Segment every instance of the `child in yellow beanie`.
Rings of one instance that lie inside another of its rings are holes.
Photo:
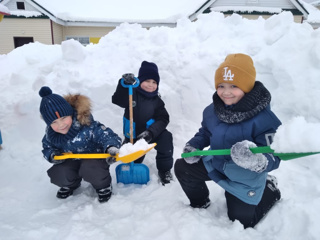
[[[279,167],[280,159],[272,154],[253,154],[249,148],[253,147],[270,145],[277,128],[282,124],[270,108],[271,95],[261,82],[256,81],[256,72],[253,61],[250,56],[239,53],[228,55],[215,72],[215,83],[216,91],[213,95],[213,102],[204,109],[201,127],[194,137],[188,141],[183,151],[190,152],[203,149],[208,146],[212,149],[231,149],[231,155],[202,157],[198,156],[178,159],[175,163],[175,174],[190,202],[190,206],[196,208],[206,208],[210,206],[209,191],[205,182],[213,180],[224,189],[229,218],[233,221],[238,220],[246,227],[254,227],[266,214],[281,196],[277,184],[276,178],[267,173]]]

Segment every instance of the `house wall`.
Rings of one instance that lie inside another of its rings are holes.
[[[44,44],[52,44],[51,33],[50,20],[48,19],[11,18],[7,18],[5,17],[2,21],[0,25],[0,54],[4,54],[8,53],[14,49],[14,37],[33,37],[34,41],[37,41]]]
[[[64,27],[63,28],[63,40],[66,40],[67,37],[88,37],[92,39],[92,41],[90,42],[96,43],[97,41],[97,39],[99,39],[104,36],[116,28],[112,27],[76,27],[74,26],[70,27],[66,26]]]
[[[52,21],[51,20],[52,25],[53,37],[53,43],[56,44],[62,44],[60,43],[64,40],[63,33],[63,26],[60,25]]]

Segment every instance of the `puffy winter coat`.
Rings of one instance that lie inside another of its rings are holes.
[[[260,93],[257,88],[265,89],[262,84],[258,82],[258,86],[253,89],[253,94],[246,94],[240,104],[245,105],[250,102],[258,103],[258,110],[253,113],[251,112],[252,116],[241,119],[242,112],[234,119],[230,121],[225,117],[227,114],[227,105],[218,110],[219,114],[217,114],[217,107],[221,108],[221,104],[213,104],[220,99],[215,93],[214,97],[214,102],[204,109],[203,115],[202,126],[196,134],[188,143],[193,146],[199,149],[203,149],[208,146],[212,149],[229,149],[237,142],[248,140],[253,142],[258,146],[263,146],[270,145],[274,134],[281,123],[271,110],[268,98],[262,105],[258,102],[261,100]],[[233,162],[230,156],[210,156],[202,158],[205,166],[208,172],[209,177],[217,183],[227,191],[243,201],[249,204],[257,205],[260,201],[265,187],[267,172],[271,171],[279,167],[280,159],[270,154],[265,154],[268,160],[268,165],[266,170],[260,174],[240,167]]]
[[[47,126],[45,135],[42,140],[43,148],[42,152],[46,160],[56,163],[58,162],[53,160],[53,155],[59,154],[63,152],[82,153],[104,153],[109,146],[114,146],[120,149],[121,143],[121,138],[109,128],[106,127],[99,122],[94,120],[91,114],[91,107],[90,100],[86,97],[82,95],[68,95],[64,97],[74,109],[73,120],[72,125],[67,134],[61,134],[56,132],[49,126]]]
[[[139,92],[136,88],[133,88],[133,110],[134,132],[133,137],[136,138],[140,134],[147,129],[152,133],[153,139],[157,138],[166,128],[169,122],[169,115],[161,98],[157,95],[153,96],[154,97],[145,96]],[[113,103],[125,109],[124,115],[123,128],[124,134],[126,138],[130,138],[129,117],[129,97],[128,88],[124,88],[119,80],[117,88],[112,98],[112,103]]]

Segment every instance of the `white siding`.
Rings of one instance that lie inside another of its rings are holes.
[[[14,49],[14,37],[33,37],[34,41],[36,41],[45,44],[52,44],[51,34],[50,21],[49,19],[42,19],[8,18],[5,17],[2,21],[0,25],[0,54],[4,54],[8,53]]]

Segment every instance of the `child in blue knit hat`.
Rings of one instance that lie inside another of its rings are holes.
[[[114,162],[114,157],[106,159],[78,159],[54,160],[54,155],[60,155],[65,152],[80,153],[108,153],[113,156],[117,154],[121,145],[121,138],[109,128],[94,120],[91,114],[91,104],[89,99],[85,96],[79,94],[75,95],[70,94],[64,97],[53,93],[49,87],[42,87],[38,93],[42,98],[40,106],[40,112],[43,119],[47,125],[45,135],[42,140],[43,147],[42,151],[45,159],[54,165],[47,171],[52,183],[60,187],[57,193],[57,198],[64,199],[73,194],[73,191],[79,187],[82,179],[88,182],[93,186],[97,193],[99,202],[105,202],[109,200],[112,193],[111,178],[109,170],[110,164]]]
[[[133,134],[134,142],[143,138],[149,143],[157,143],[156,150],[157,150],[156,163],[160,182],[164,185],[169,183],[172,179],[171,169],[173,165],[173,140],[172,135],[166,128],[169,122],[169,115],[165,107],[165,105],[158,93],[160,78],[157,65],[151,62],[143,61],[140,68],[138,77],[140,84],[137,88],[133,88],[133,117],[134,125]],[[125,138],[124,143],[130,142],[129,111],[129,105],[128,88],[123,87],[120,80],[119,81],[117,88],[112,98],[113,103],[125,109],[124,114],[124,132]],[[129,85],[135,85],[135,78],[124,78],[124,84]],[[137,163],[141,163],[145,156],[135,161]]]

